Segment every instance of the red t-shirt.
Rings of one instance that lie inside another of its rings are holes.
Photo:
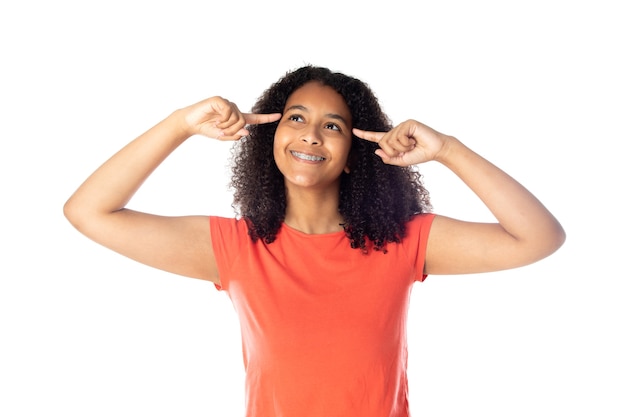
[[[211,217],[211,234],[221,282],[221,289],[225,290],[231,299],[240,321],[246,379],[246,417],[408,417],[406,320],[411,288],[415,280],[422,281],[427,238],[433,218],[433,214],[420,214],[408,223],[406,236],[400,244],[387,244],[387,253],[372,250],[367,254],[352,248],[344,232],[316,235],[309,235],[283,225],[274,243],[251,242],[245,220]]]

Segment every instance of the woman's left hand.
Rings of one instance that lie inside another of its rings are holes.
[[[398,125],[388,132],[378,132],[366,131],[354,128],[352,133],[360,138],[378,144],[380,148],[375,153],[387,164],[401,166],[409,166],[437,159],[441,153],[449,136],[442,134],[427,126],[414,120],[408,120]]]

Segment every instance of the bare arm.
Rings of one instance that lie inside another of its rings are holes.
[[[558,221],[534,195],[506,173],[468,148],[455,138],[440,133],[416,121],[409,120],[386,133],[366,132],[356,129],[355,134],[361,138],[379,143],[380,149],[376,151],[385,163],[406,166],[433,160],[443,164],[451,170],[479,197],[496,218],[497,223],[475,223],[436,215],[431,229],[426,257],[425,274],[456,274],[495,271],[523,266],[537,261],[550,255],[561,246],[565,238],[565,233]]]
[[[278,119],[281,115],[258,115],[241,113],[234,104],[219,97],[214,97],[191,106],[178,110],[121,149],[89,176],[64,205],[64,215],[82,233],[93,240],[121,254],[145,264],[184,276],[208,280],[219,283],[219,278],[212,249],[208,218],[204,216],[167,217],[138,212],[124,207],[152,172],[179,146],[192,135],[199,134],[223,140],[237,140],[247,133],[245,124],[270,122]]]

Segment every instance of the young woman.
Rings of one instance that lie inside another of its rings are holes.
[[[410,119],[392,128],[370,88],[358,79],[320,67],[306,66],[288,73],[264,92],[250,113],[243,113],[228,100],[216,96],[176,111],[119,151],[94,172],[65,203],[65,215],[76,228],[95,241],[133,259],[176,274],[210,281],[230,296],[240,319],[246,372],[247,416],[408,416],[406,321],[411,286],[429,275],[487,272],[524,266],[548,256],[560,247],[566,237],[560,224],[532,194],[512,178],[454,138]],[[237,142],[233,168],[234,205],[239,212],[235,219],[211,216],[165,217],[131,210],[125,206],[150,173],[186,139],[196,134]],[[498,222],[480,223],[454,219],[431,213],[430,200],[415,164],[436,160],[454,172],[486,205]]]

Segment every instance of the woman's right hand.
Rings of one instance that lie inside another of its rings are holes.
[[[219,277],[213,253],[209,222],[206,216],[160,216],[128,209],[126,205],[152,172],[180,145],[192,135],[202,135],[223,140],[237,140],[248,133],[245,125],[271,122],[279,119],[281,114],[245,114],[240,112],[236,105],[220,97],[213,97],[177,110],[118,151],[91,174],[66,202],[64,212],[68,220],[83,234],[102,245],[139,262],[167,271],[186,276],[204,279],[219,283]]]
[[[281,113],[264,114],[242,113],[235,104],[219,96],[214,96],[182,109],[184,116],[185,128],[189,136],[197,134],[226,141],[238,140],[249,133],[245,126],[251,124],[271,123],[280,119]]]

